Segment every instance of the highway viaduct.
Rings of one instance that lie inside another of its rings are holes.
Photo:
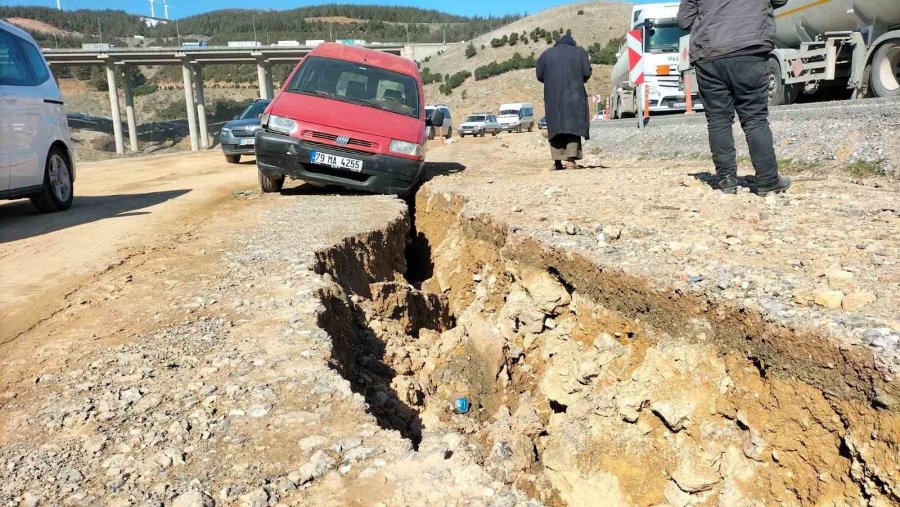
[[[192,151],[208,148],[209,144],[202,67],[208,64],[256,64],[260,98],[275,98],[271,67],[273,63],[297,63],[314,48],[307,46],[258,46],[254,47],[211,47],[189,48],[184,47],[83,49],[44,49],[43,53],[49,64],[59,66],[102,65],[106,67],[112,120],[117,154],[122,155],[126,152],[118,92],[118,68],[133,66],[177,65],[182,67],[185,101]],[[126,71],[122,85],[123,89],[130,148],[133,153],[139,150],[137,135],[137,120],[135,116],[133,86]],[[369,45],[368,48],[404,56],[409,51],[402,45]]]

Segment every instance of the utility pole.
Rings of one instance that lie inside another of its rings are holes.
[[[97,19],[98,25],[98,30],[100,42],[101,44],[103,43],[102,32],[102,28],[100,19],[99,18]]]
[[[177,41],[177,45],[180,47],[182,45],[181,40],[179,26],[178,21],[176,18],[175,22]]]
[[[254,41],[254,45],[258,45],[258,41],[255,23],[255,14],[252,18],[253,32]]]

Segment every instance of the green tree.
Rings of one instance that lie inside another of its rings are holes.
[[[474,57],[477,53],[476,49],[473,43],[470,42],[466,49],[465,54],[466,58],[470,58]]]

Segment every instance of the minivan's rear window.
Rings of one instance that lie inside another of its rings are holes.
[[[418,118],[420,113],[418,86],[417,81],[412,77],[380,68],[346,61],[320,57],[308,57],[304,62],[287,87],[286,91],[323,97],[352,103]]]

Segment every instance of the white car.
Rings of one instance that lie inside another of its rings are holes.
[[[495,137],[500,131],[500,126],[495,116],[490,113],[474,113],[468,117],[464,123],[460,124],[459,129],[459,133],[460,137],[464,137],[468,135],[484,137],[488,133]]]
[[[29,197],[36,208],[43,213],[67,210],[72,205],[75,174],[74,153],[70,139],[61,93],[48,65],[34,39],[25,32],[4,21],[0,21],[0,199],[15,199]]]

